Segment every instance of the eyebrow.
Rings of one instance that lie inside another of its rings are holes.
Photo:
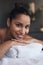
[[[30,27],[30,24],[29,24],[27,25],[26,26],[26,27]]]
[[[24,25],[20,22],[15,23],[18,24],[20,24],[22,26]],[[30,27],[30,24],[29,24],[24,27]]]
[[[23,24],[19,22],[15,23],[17,24],[21,24],[19,25],[23,26]]]

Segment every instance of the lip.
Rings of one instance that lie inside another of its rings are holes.
[[[23,36],[22,35],[18,35],[18,37],[23,38]]]
[[[16,32],[17,38],[23,39],[24,35],[21,34]]]
[[[25,36],[19,35],[18,34],[18,38],[23,38]]]
[[[17,37],[22,39],[24,36],[25,35],[17,34]]]

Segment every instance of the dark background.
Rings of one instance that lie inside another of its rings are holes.
[[[22,3],[20,2],[24,3],[27,3],[33,1],[35,2],[36,6],[36,11],[38,11],[41,7],[43,4],[43,0],[0,0],[0,28],[5,28],[6,26],[6,19],[8,15],[8,14],[14,7],[14,3],[17,2]],[[40,40],[43,40],[43,32],[40,31],[40,27],[42,23],[43,25],[43,15],[39,10],[36,21],[37,22],[33,22],[30,28],[30,32],[29,35],[31,35],[31,36]]]

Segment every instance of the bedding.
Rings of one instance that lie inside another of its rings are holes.
[[[43,45],[39,43],[30,43],[32,44],[28,44],[24,46],[22,46],[18,45],[20,46],[15,45],[17,46],[12,46],[7,52],[4,56],[0,61],[0,65],[43,65],[43,50],[42,52]]]

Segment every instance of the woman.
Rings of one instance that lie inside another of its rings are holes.
[[[6,56],[10,57],[9,49],[13,46],[17,45],[24,46],[32,42],[42,43],[41,44],[43,43],[43,42],[35,39],[29,36],[28,35],[29,29],[30,27],[31,17],[27,9],[22,6],[15,6],[15,7],[11,12],[7,20],[7,27],[6,32],[4,36],[4,39],[1,40],[3,40],[0,44],[0,58],[4,57],[5,54]],[[39,43],[39,45],[40,45],[40,44]],[[8,52],[8,53],[7,54],[7,52]],[[16,52],[15,51],[15,53],[16,53]],[[14,56],[13,55],[13,57],[14,57]],[[17,57],[18,57],[18,56],[17,55]]]

